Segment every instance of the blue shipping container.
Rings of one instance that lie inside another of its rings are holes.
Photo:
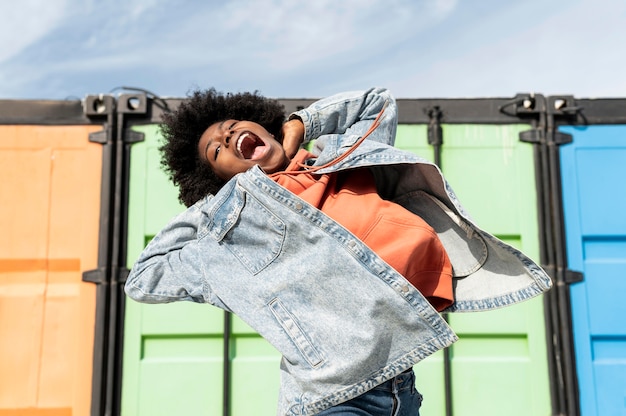
[[[560,150],[564,217],[569,269],[584,272],[584,281],[571,285],[571,297],[575,355],[580,394],[581,414],[585,416],[596,415],[626,415],[626,297],[626,125],[596,125],[581,127],[565,126],[560,130],[573,135],[573,143],[562,146]]]

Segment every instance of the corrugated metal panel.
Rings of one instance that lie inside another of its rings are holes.
[[[625,414],[626,410],[626,327],[622,318],[626,315],[626,303],[623,296],[626,291],[626,188],[626,126],[597,125],[585,127],[562,127],[562,131],[573,135],[573,143],[561,147],[561,160],[562,188],[568,263],[570,269],[583,272],[584,280],[571,286],[571,299],[577,372],[580,389],[581,412],[584,416]]]
[[[222,413],[223,323],[223,312],[211,306],[188,303],[178,303],[162,305],[147,305],[128,300],[126,306],[124,345],[124,363],[122,383],[122,415],[133,416],[152,416],[158,414],[187,414],[212,416]],[[176,189],[161,170],[157,125],[135,126],[134,130],[145,133],[145,141],[135,144],[131,148],[128,235],[128,267],[130,268],[149,240],[175,215],[185,208],[178,202]]]
[[[87,142],[90,133],[98,128],[93,126],[2,125],[0,129],[0,176],[4,179],[0,191],[0,299],[0,414],[14,412],[26,415],[48,414],[63,415],[88,415],[90,410],[95,314],[95,288],[93,284],[82,282],[82,272],[96,268],[98,263],[102,158],[102,145]]]
[[[280,380],[279,369],[281,357],[277,350],[261,337],[240,319],[234,317],[231,338],[231,355],[232,364],[231,389],[231,415],[235,416],[256,415],[274,415],[276,411]]]
[[[496,311],[467,314],[449,314],[449,322],[461,339],[450,348],[452,410],[454,415],[507,415],[550,414],[550,396],[542,299],[536,299],[515,306]],[[538,260],[539,239],[532,146],[519,142],[518,133],[529,127],[525,125],[444,125],[441,161],[441,168],[460,199],[478,225]],[[425,396],[423,414],[446,414],[444,381],[443,354],[438,354],[416,366],[417,387]],[[424,147],[410,144],[409,138],[400,138],[398,147],[419,151]],[[415,136],[416,142],[426,143],[426,127],[422,126],[421,134]]]

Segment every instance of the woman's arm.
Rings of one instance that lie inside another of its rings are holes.
[[[320,100],[303,109],[291,114],[289,120],[298,119],[302,120],[304,127],[304,144],[325,134],[342,134],[362,136],[366,133],[380,112],[384,108],[384,113],[380,124],[368,139],[391,145],[394,145],[397,122],[397,106],[394,98],[389,91],[383,88],[373,88],[364,91],[340,93]]]
[[[176,217],[156,235],[140,255],[133,267],[125,284],[125,292],[131,298],[142,303],[165,303],[177,301],[184,301],[205,302],[207,291],[205,279],[199,265],[203,263],[198,261],[199,251],[197,247],[197,237],[199,225],[205,214],[199,209],[198,204],[207,203],[205,198]]]

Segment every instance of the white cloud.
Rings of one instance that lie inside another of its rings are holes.
[[[321,0],[306,2],[296,2],[288,0],[245,2],[232,2],[217,13],[218,27],[218,38],[231,47],[225,54],[232,56],[243,52],[252,54],[271,70],[290,71],[309,64],[350,54],[365,60],[368,54],[376,55],[381,48],[392,48],[399,43],[438,23],[454,10],[455,0],[424,1],[404,0],[343,0]]]
[[[626,38],[626,4],[618,0],[586,0],[574,3],[539,21],[520,21],[517,26],[496,36],[492,33],[474,46],[436,60],[424,62],[420,69],[409,75],[392,81],[392,89],[405,84],[404,96],[454,97],[459,96],[506,96],[521,92],[534,92],[546,94],[573,94],[577,96],[626,96],[626,82],[622,74],[626,63],[626,56],[621,51],[622,40]]]
[[[196,2],[189,0],[108,0],[52,0],[38,4],[37,0],[24,0],[9,14],[0,15],[0,33],[5,40],[0,47],[0,78],[12,81],[0,84],[0,97],[61,97],[102,91],[128,83],[181,96],[193,85],[235,90],[259,89],[274,96],[319,96],[342,90],[378,85],[389,86],[398,97],[511,95],[519,91],[588,93],[626,95],[624,84],[617,75],[625,65],[626,57],[620,52],[621,40],[626,38],[626,18],[621,0],[557,0],[548,3],[538,0],[511,3],[489,0],[469,4],[455,0],[318,0],[303,2],[288,0],[241,0]]]
[[[43,78],[70,77],[74,74],[143,71],[147,68],[179,74],[204,72],[213,79],[242,79],[273,80],[305,71],[332,71],[344,66],[366,62],[443,20],[454,11],[456,0],[419,1],[409,0],[319,0],[308,2],[296,2],[289,0],[237,0],[226,2],[192,3],[177,8],[175,2],[149,0],[128,3],[116,0],[106,3],[86,2],[72,6],[72,14],[66,20],[66,26],[57,30],[57,37],[63,36],[63,43],[42,42],[41,47],[49,49],[45,57],[40,54],[29,62],[18,61],[0,73],[13,79],[14,91]]]
[[[82,44],[93,48],[87,53],[58,62],[56,68],[71,71],[96,67],[103,68],[119,68],[122,61],[131,69],[149,60],[151,65],[166,69],[216,65],[237,73],[239,68],[254,65],[258,70],[283,73],[296,70],[310,64],[348,55],[364,58],[386,48],[392,49],[396,44],[435,25],[453,11],[456,0],[421,1],[407,0],[319,0],[308,2],[295,2],[291,0],[236,0],[222,3],[194,4],[193,10],[182,18],[170,20],[167,8],[155,2],[144,3],[141,12],[116,11],[114,20],[92,27]],[[107,14],[101,10],[94,9],[94,13]],[[153,20],[146,19],[146,15],[153,15]]]
[[[0,7],[0,62],[4,62],[17,54],[28,46],[44,37],[62,23],[66,13],[67,0],[49,0],[45,1],[31,0],[22,0],[18,1],[4,1]]]

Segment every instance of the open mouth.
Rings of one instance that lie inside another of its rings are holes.
[[[265,153],[266,147],[264,141],[254,134],[250,132],[243,132],[239,137],[237,143],[237,149],[240,154],[246,159],[254,160],[259,158]]]

